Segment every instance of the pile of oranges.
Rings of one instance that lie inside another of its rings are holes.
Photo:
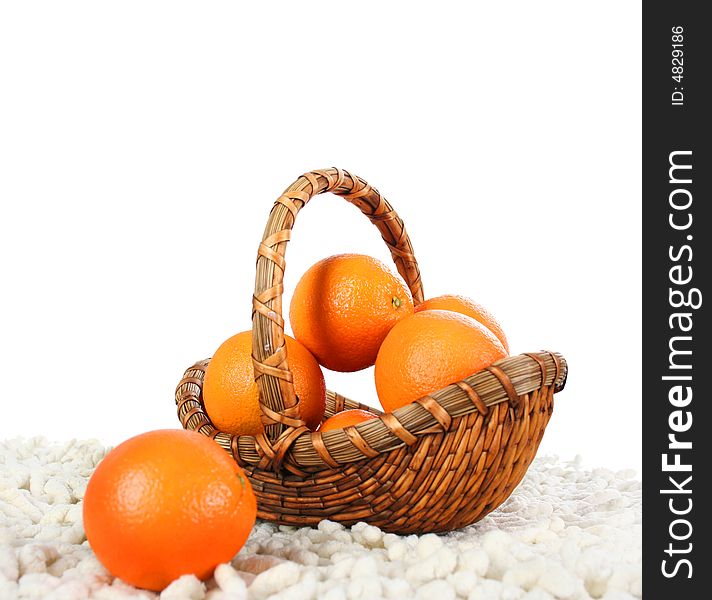
[[[295,337],[285,336],[287,355],[302,418],[310,429],[324,432],[354,425],[376,416],[363,410],[347,410],[324,419],[326,390],[322,367],[341,372],[355,372],[374,365],[376,391],[384,411],[389,412],[485,368],[508,354],[508,344],[502,329],[492,315],[472,300],[459,296],[439,296],[415,306],[410,291],[401,278],[382,263],[368,256],[350,254],[328,257],[309,268],[296,287],[288,313]],[[256,501],[250,483],[238,465],[211,439],[186,430],[162,430],[145,433],[121,443],[104,458],[90,479],[84,498],[83,516],[87,538],[96,555],[111,573],[136,586],[158,591],[183,574],[193,574],[205,580],[220,563],[230,561],[246,541],[256,518]],[[263,429],[252,361],[252,332],[246,331],[229,338],[215,352],[206,371],[203,388],[205,410],[217,429],[236,435],[258,435]]]
[[[508,342],[501,327],[492,315],[481,306],[468,298],[450,295],[433,298],[415,306],[409,289],[401,278],[380,261],[364,255],[342,254],[321,260],[308,269],[297,285],[291,301],[289,316],[295,338],[286,336],[287,355],[302,418],[310,429],[325,431],[356,424],[374,416],[364,411],[344,411],[324,421],[325,387],[321,367],[340,372],[355,372],[374,365],[376,391],[383,410],[389,412],[485,368],[508,354]],[[257,387],[253,376],[251,331],[246,331],[233,336],[221,345],[212,358],[205,375],[203,396],[206,411],[217,429],[236,435],[255,435],[262,431]]]

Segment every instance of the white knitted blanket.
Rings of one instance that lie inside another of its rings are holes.
[[[247,543],[231,563],[219,566],[213,579],[204,583],[185,575],[163,591],[161,599],[225,600],[254,599],[410,599],[575,600],[595,598],[622,600],[641,597],[641,486],[633,471],[584,470],[578,461],[562,462],[552,457],[537,457],[523,481],[506,503],[479,523],[446,535],[396,536],[360,522],[349,530],[334,522],[322,521],[317,528],[290,528],[258,521]],[[88,478],[107,450],[98,441],[49,442],[42,438],[0,441],[0,600],[19,598],[57,600],[158,598],[157,594],[138,590],[112,577],[95,558],[83,535],[81,503]]]

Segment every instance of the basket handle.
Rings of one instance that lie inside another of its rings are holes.
[[[291,442],[307,429],[300,417],[299,408],[288,363],[284,335],[284,323],[282,307],[283,279],[285,267],[285,250],[298,212],[314,195],[329,192],[342,196],[360,209],[379,230],[390,251],[398,271],[409,286],[416,304],[424,300],[420,274],[411,243],[402,221],[385,198],[364,180],[342,169],[331,168],[306,173],[298,178],[275,202],[270,213],[258,252],[252,316],[252,352],[255,378],[259,389],[260,405],[265,432],[255,439],[274,468],[278,469]]]

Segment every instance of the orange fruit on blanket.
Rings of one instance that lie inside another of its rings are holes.
[[[323,259],[308,269],[296,286],[290,305],[290,321],[295,337],[307,347],[322,365],[332,370],[346,372],[361,370],[374,364],[379,347],[392,327],[402,319],[414,313],[412,296],[404,281],[381,262],[369,256],[353,254],[342,254]]]
[[[389,412],[481,370],[507,355],[503,345],[491,331],[479,322],[465,315],[446,310],[424,310],[396,324],[386,337],[380,349],[375,365],[375,380],[378,397],[384,409]]]
[[[207,367],[203,384],[203,399],[206,412],[215,426],[222,431],[236,435],[256,435],[264,431],[259,404],[259,392],[254,377],[252,357],[252,331],[244,331],[226,340],[213,355]],[[285,336],[288,364],[294,379],[295,392],[300,401],[300,415],[310,429],[315,430],[323,418],[326,394],[324,376],[316,360],[304,346],[290,336]]]
[[[478,303],[464,296],[456,295],[441,295],[427,300],[415,307],[415,312],[434,309],[443,310],[448,310],[466,315],[471,317],[485,326],[497,337],[504,347],[507,352],[509,352],[509,345],[505,334],[501,326],[490,312]]]
[[[342,428],[358,424],[371,419],[377,418],[377,415],[361,409],[349,409],[335,414],[327,419],[319,428],[319,431],[324,432]]]
[[[180,430],[156,430],[136,436],[117,446],[100,462],[89,481],[83,501],[83,517],[86,536],[97,557],[112,574],[134,586],[159,591],[181,575],[193,574],[202,580],[210,577],[217,565],[231,560],[247,540],[256,519],[256,500],[250,484],[240,468],[213,440],[192,431]]]

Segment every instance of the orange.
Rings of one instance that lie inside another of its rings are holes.
[[[203,387],[203,399],[206,411],[214,425],[222,431],[236,435],[256,435],[264,431],[259,403],[259,390],[254,378],[252,355],[252,331],[245,331],[230,338],[221,345],[212,357],[206,370]],[[303,345],[289,336],[285,336],[288,364],[294,379],[295,392],[300,401],[300,415],[310,429],[315,430],[323,418],[326,393],[324,376],[316,360]]]
[[[332,370],[346,372],[361,370],[374,364],[379,347],[392,327],[402,319],[413,314],[414,308],[411,294],[403,280],[379,261],[371,257],[354,254],[344,254],[329,257],[318,262],[308,269],[296,286],[290,306],[290,321],[295,337],[307,347],[322,365]]]
[[[350,409],[335,414],[329,418],[320,426],[319,431],[323,432],[342,428],[360,423],[378,417],[375,415],[367,411],[360,409]]]
[[[503,329],[491,313],[480,304],[464,296],[456,295],[441,295],[427,300],[415,307],[415,312],[434,309],[444,310],[448,310],[466,315],[471,317],[485,326],[497,337],[509,354],[509,345]]]
[[[375,365],[375,380],[378,397],[384,409],[389,412],[450,384],[461,380],[505,357],[507,353],[499,340],[488,328],[470,317],[455,312],[442,310],[424,310],[396,324],[382,343]]]
[[[183,430],[158,430],[142,434],[125,441],[108,453],[91,476],[83,501],[83,517],[86,536],[97,557],[113,575],[137,587],[159,591],[181,575],[193,574],[202,580],[210,577],[217,565],[231,560],[247,540],[256,519],[256,500],[250,484],[240,467],[212,440],[195,432]]]

